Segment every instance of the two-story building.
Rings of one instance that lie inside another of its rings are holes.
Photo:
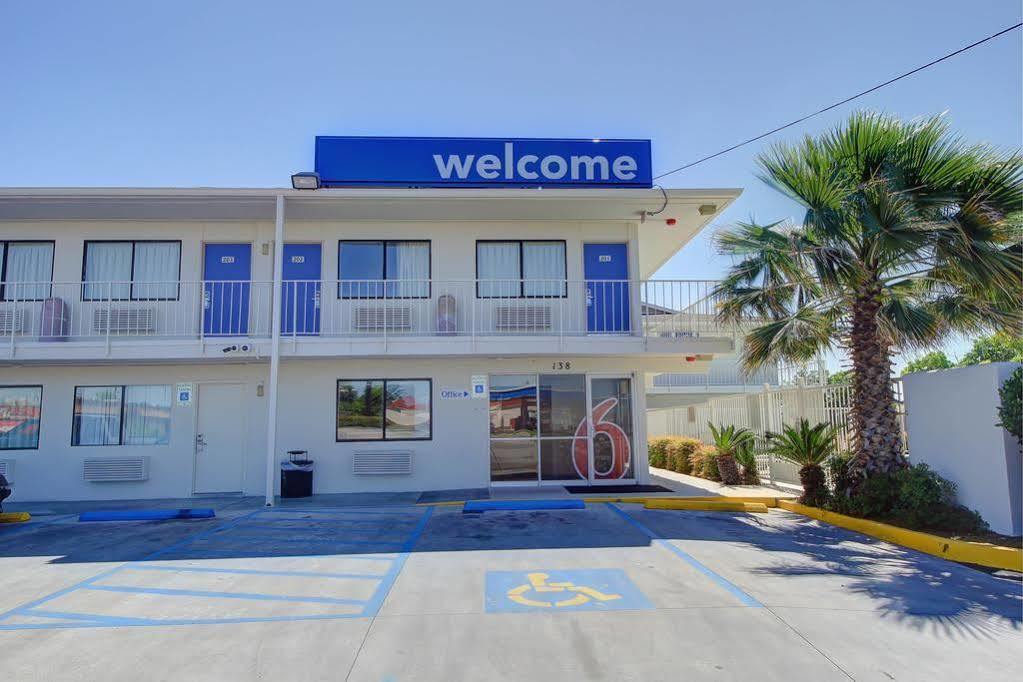
[[[367,186],[358,185],[315,189],[0,189],[0,465],[21,500],[165,498],[209,494],[273,495],[287,450],[306,450],[315,462],[315,493],[397,491],[575,483],[642,482],[646,479],[645,374],[702,370],[714,355],[732,350],[731,334],[708,328],[698,311],[713,283],[651,279],[661,265],[736,197],[740,191],[601,186]]]

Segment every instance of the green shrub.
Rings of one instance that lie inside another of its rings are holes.
[[[657,437],[649,440],[648,444],[649,462],[650,466],[661,468],[666,468],[667,462],[667,449],[672,439],[667,437]]]
[[[720,476],[718,468],[716,449],[712,446],[708,445],[701,445],[691,456],[693,475],[701,477],[709,480],[720,481]]]
[[[1000,404],[998,411],[999,420],[998,424],[1015,436],[1023,444],[1023,367],[1018,367],[1003,384],[999,390]]]
[[[853,457],[851,453],[845,452],[840,452],[831,457],[826,464],[826,468],[832,483],[834,498],[845,500],[851,497],[857,479],[850,469]]]
[[[832,506],[836,511],[862,517],[894,522],[899,525],[922,530],[932,529],[964,534],[980,532],[986,529],[986,524],[977,513],[958,505],[955,498],[955,485],[937,474],[925,464],[919,464],[891,473],[874,475],[866,478],[851,497],[845,500],[837,498],[833,500]]]
[[[693,473],[692,457],[701,445],[700,441],[694,438],[680,437],[672,440],[668,447],[669,467],[672,471],[688,475]]]

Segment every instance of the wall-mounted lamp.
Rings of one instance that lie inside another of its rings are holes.
[[[315,190],[320,188],[320,176],[315,172],[300,172],[292,174],[291,178],[293,188],[299,190]]]
[[[704,204],[699,206],[698,211],[700,215],[710,215],[714,214],[717,210],[717,206],[714,204]]]

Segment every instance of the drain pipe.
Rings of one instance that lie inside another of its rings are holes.
[[[277,415],[278,399],[278,379],[280,358],[281,310],[284,228],[284,210],[285,204],[283,195],[276,195],[273,278],[272,280],[271,343],[270,370],[268,396],[265,507],[273,507],[275,503]]]

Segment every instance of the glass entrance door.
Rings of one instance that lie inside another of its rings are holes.
[[[521,374],[517,375],[491,375],[490,380],[490,459],[492,484],[577,484],[634,481],[633,448],[632,382],[630,377],[590,376],[582,374]]]

